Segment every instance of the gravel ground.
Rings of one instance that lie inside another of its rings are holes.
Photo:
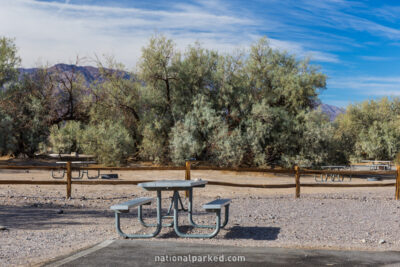
[[[400,250],[400,201],[393,200],[393,188],[372,188],[367,191],[344,191],[340,193],[312,194],[302,194],[301,199],[294,199],[292,194],[277,194],[265,195],[254,191],[250,196],[236,195],[232,188],[220,196],[232,198],[230,222],[215,239],[182,239],[177,237],[171,228],[164,228],[156,241],[167,240],[246,246],[320,248],[366,250]],[[114,191],[109,189],[98,192],[79,193],[80,197],[67,200],[63,197],[64,191],[46,190],[45,194],[43,188],[32,186],[25,193],[21,191],[21,186],[7,186],[0,189],[0,225],[5,226],[7,230],[0,230],[0,266],[21,265],[34,265],[95,244],[104,240],[120,238],[115,231],[113,213],[108,209],[112,205],[134,197],[150,195],[139,190]],[[198,223],[205,223],[214,218],[210,215],[201,212],[201,204],[213,199],[207,194],[199,194],[195,191],[195,210],[199,211],[196,218]],[[132,225],[132,218],[137,214],[135,209],[127,218],[123,218],[124,230],[133,232],[141,230],[135,218]],[[155,213],[146,207],[145,213],[151,222],[155,220]],[[167,209],[169,202],[168,195],[164,194],[163,207]],[[186,216],[181,216],[180,220],[185,224]],[[186,226],[183,231],[194,231]]]

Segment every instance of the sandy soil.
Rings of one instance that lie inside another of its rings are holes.
[[[206,222],[213,217],[201,211],[201,204],[218,197],[225,198],[232,198],[230,221],[226,229],[222,230],[216,238],[209,240],[178,239],[171,228],[164,229],[157,240],[175,240],[183,242],[196,242],[224,244],[244,246],[260,246],[379,250],[400,250],[400,229],[399,225],[400,201],[393,200],[394,188],[302,188],[300,199],[294,199],[294,188],[286,189],[261,189],[214,186],[208,185],[205,189],[195,189],[195,208],[198,222]],[[65,199],[66,186],[40,185],[0,185],[0,225],[5,226],[7,230],[0,230],[0,266],[15,265],[34,265],[108,239],[120,238],[115,231],[113,212],[108,209],[112,205],[139,196],[154,196],[153,192],[146,192],[134,185],[95,185],[72,185],[72,199]],[[257,173],[243,173],[212,171],[192,171],[192,179],[201,178],[205,180],[263,184],[294,183],[294,177]],[[184,179],[184,171],[131,171],[133,172],[118,172],[120,180],[165,179]],[[52,180],[49,171],[22,171],[0,170],[0,179]],[[123,219],[125,230],[134,232],[141,229],[136,222],[132,226],[132,218],[136,215],[136,211],[132,211],[130,217]],[[302,177],[302,183],[315,183],[314,177]],[[164,194],[163,207],[168,208],[170,194]],[[151,209],[145,213],[154,221],[154,213]],[[353,179],[351,183],[367,182],[364,179]],[[182,224],[186,218],[181,216]]]

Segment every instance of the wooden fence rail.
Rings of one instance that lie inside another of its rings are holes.
[[[0,180],[0,184],[12,184],[17,185],[21,184],[44,185],[66,185],[66,194],[67,198],[71,198],[72,184],[89,185],[135,185],[139,183],[154,181],[154,180],[121,181],[115,180],[72,180],[72,171],[81,170],[95,170],[124,171],[141,171],[174,170],[185,170],[185,180],[191,180],[191,170],[212,170],[221,171],[244,172],[279,173],[294,175],[294,184],[250,184],[234,183],[214,181],[208,181],[208,185],[214,185],[234,187],[263,188],[295,188],[295,198],[300,198],[300,187],[336,187],[340,188],[365,187],[388,187],[395,186],[395,199],[400,201],[400,167],[395,171],[338,171],[301,169],[297,166],[293,169],[272,169],[250,168],[233,168],[217,167],[191,166],[190,161],[186,162],[185,167],[81,167],[73,166],[69,160],[65,166],[0,166],[0,169],[23,170],[65,170],[67,174],[67,178],[63,181],[27,180]],[[391,175],[396,176],[396,182],[379,184],[375,183],[351,184],[319,184],[301,183],[301,175],[307,174],[327,174],[350,175]]]

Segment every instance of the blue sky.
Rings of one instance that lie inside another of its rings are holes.
[[[130,69],[134,69],[141,53],[141,47],[145,46],[149,37],[156,32],[164,34],[174,40],[180,50],[198,40],[205,48],[216,49],[222,53],[231,52],[239,48],[245,49],[263,36],[267,36],[272,47],[296,54],[299,58],[311,57],[313,64],[319,65],[324,73],[328,75],[327,89],[320,96],[323,102],[344,107],[350,103],[387,96],[400,96],[400,2],[396,1],[294,0],[283,0],[213,1],[207,0],[185,1],[150,1],[72,0],[66,1],[0,0],[0,36],[15,37],[23,67],[32,67],[39,64],[73,63],[77,55],[88,58],[103,54],[112,55]]]

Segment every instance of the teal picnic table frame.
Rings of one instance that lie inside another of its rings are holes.
[[[157,224],[147,224],[143,219],[142,205],[138,205],[138,218],[141,224],[146,227],[157,227],[153,233],[141,235],[135,234],[127,234],[122,231],[120,225],[120,215],[117,211],[115,214],[117,232],[122,236],[126,238],[145,238],[154,237],[158,235],[163,227],[173,227],[174,231],[179,237],[190,238],[210,238],[214,237],[219,233],[220,229],[227,225],[229,218],[229,206],[225,206],[225,217],[223,222],[221,225],[221,209],[217,208],[211,211],[216,212],[215,225],[201,225],[194,222],[193,217],[193,188],[204,188],[208,182],[204,180],[166,180],[161,181],[142,183],[137,185],[148,191],[156,191],[157,195]],[[187,234],[180,231],[179,226],[179,211],[187,211],[189,224],[196,228],[205,228],[214,229],[210,234]],[[162,216],[162,191],[172,191],[173,193],[170,207],[166,215]],[[182,201],[179,194],[179,191],[189,191],[188,202],[188,210],[184,209]],[[172,218],[173,222],[164,225],[162,220],[167,218]],[[169,215],[172,208],[173,210],[173,215]],[[178,207],[180,202],[181,208]]]

